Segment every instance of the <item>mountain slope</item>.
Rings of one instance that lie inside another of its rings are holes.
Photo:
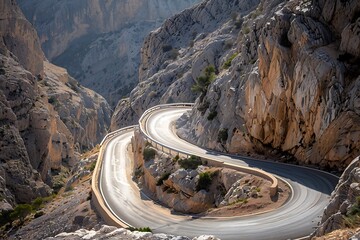
[[[39,33],[41,44],[46,56],[54,63],[67,69],[71,75],[77,79],[85,86],[94,90],[102,95],[114,106],[120,98],[128,94],[138,81],[137,75],[139,62],[139,51],[144,38],[151,30],[159,26],[164,19],[200,1],[198,0],[157,0],[143,1],[139,0],[127,1],[118,1],[81,0],[77,1],[65,0],[61,1],[51,0],[46,1],[36,0],[19,0],[19,4],[27,17],[33,24]]]
[[[86,148],[90,148],[100,141],[106,133],[106,129],[109,123],[110,109],[105,100],[99,95],[81,86],[62,69],[49,64],[44,57],[36,32],[22,14],[15,1],[6,0],[0,2],[0,8],[3,16],[0,22],[0,122],[0,195],[1,201],[0,210],[9,209],[17,203],[26,203],[39,196],[45,196],[51,193],[50,187],[53,183],[53,177],[63,168],[70,168],[77,160],[77,153]],[[72,98],[66,97],[71,94]]]
[[[180,136],[192,142],[205,147],[233,153],[250,154],[255,153],[275,155],[284,155],[301,163],[318,165],[324,168],[334,168],[341,171],[359,154],[360,121],[359,110],[360,89],[359,66],[359,37],[358,33],[359,1],[336,2],[310,1],[231,1],[227,4],[216,0],[209,0],[166,21],[163,26],[149,35],[144,44],[142,54],[142,62],[139,74],[140,82],[132,92],[129,99],[119,102],[112,120],[112,129],[135,122],[138,117],[145,109],[159,103],[193,101],[197,96],[196,105],[190,114],[178,123]],[[205,69],[214,66],[214,80],[202,86],[198,76],[206,77]],[[197,86],[197,93],[191,91],[192,86]]]

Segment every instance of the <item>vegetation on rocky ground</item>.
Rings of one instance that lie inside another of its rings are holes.
[[[189,169],[193,169],[193,170],[197,168],[198,166],[202,164],[201,158],[193,155],[188,158],[180,159],[178,162],[181,168],[183,168],[187,170]]]
[[[214,81],[216,77],[215,70],[214,66],[207,66],[209,67],[205,68],[204,75],[201,76],[196,79],[195,83],[192,87],[191,90],[195,92],[198,92],[202,94],[206,94],[208,86]]]
[[[145,161],[150,161],[148,160],[154,159],[154,158],[156,154],[156,150],[152,148],[146,147],[143,152],[143,156]]]

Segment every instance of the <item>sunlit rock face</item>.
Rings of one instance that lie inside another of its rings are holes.
[[[342,170],[359,154],[360,120],[359,115],[360,111],[359,44],[358,24],[359,20],[359,1],[353,1],[266,1],[231,1],[227,4],[214,0],[204,2],[169,19],[157,30],[153,32],[146,38],[142,51],[142,60],[139,73],[140,82],[132,92],[129,98],[119,102],[112,120],[111,130],[134,123],[147,108],[162,103],[197,101],[195,108],[178,122],[180,136],[196,144],[213,149],[235,153],[285,154],[304,164],[315,164],[325,168],[333,167]],[[199,76],[204,76],[205,69],[212,65],[215,69],[216,79],[201,93],[192,92],[191,88]]]
[[[287,152],[301,162],[319,165],[323,167],[335,167],[341,170],[359,153],[360,122],[358,105],[360,80],[358,71],[359,57],[353,49],[357,47],[343,43],[354,36],[348,30],[359,20],[355,9],[360,9],[357,1],[331,6],[318,2],[291,1],[287,3],[270,3],[264,2],[260,3],[255,12],[258,16],[254,20],[245,18],[242,31],[239,35],[236,48],[231,51],[238,53],[228,70],[219,70],[218,76],[202,99],[198,99],[196,106],[189,116],[188,121],[179,133],[183,137],[200,145],[234,153],[269,152],[278,153]],[[218,137],[221,129],[227,130],[227,138],[220,142]],[[327,8],[337,8],[332,16],[327,16]],[[208,116],[212,112],[218,113],[213,120],[209,120]],[[272,14],[268,14],[272,9],[278,9]],[[204,105],[208,107],[204,110],[200,107]],[[359,44],[355,40],[353,44]],[[339,17],[345,15],[349,17]]]
[[[138,68],[140,61],[140,48],[146,35],[152,30],[158,27],[167,18],[199,2],[199,0],[151,0],[147,1],[137,0],[130,1],[118,0],[105,1],[99,0],[62,1],[18,0],[19,4],[30,22],[32,22],[39,34],[41,44],[46,56],[54,63],[68,69],[69,73],[85,86],[94,90],[102,95],[115,107],[118,100],[127,95],[138,82]]]

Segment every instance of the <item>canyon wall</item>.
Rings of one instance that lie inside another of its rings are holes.
[[[360,122],[359,101],[360,97],[359,58],[359,1],[336,1],[332,2],[316,1],[230,1],[225,5],[223,1],[211,0],[206,1],[171,18],[146,38],[142,51],[142,61],[139,73],[140,82],[132,92],[130,98],[120,101],[115,111],[111,126],[112,129],[136,122],[137,118],[149,107],[161,103],[197,101],[193,111],[178,122],[179,136],[201,146],[231,153],[281,155],[286,159],[342,171],[359,153]],[[199,78],[205,79],[211,65],[213,77],[202,87]],[[199,88],[197,93],[191,90],[194,86]]]
[[[217,66],[219,74],[202,97],[198,99],[197,104],[189,117],[190,122],[183,127],[182,136],[200,145],[234,153],[259,152],[288,153],[298,161],[307,164],[314,164],[326,168],[333,168],[341,171],[359,154],[360,120],[359,101],[360,97],[359,56],[358,50],[360,37],[358,30],[360,5],[358,1],[337,2],[307,1],[293,1],[279,4],[275,13],[267,17],[265,13],[274,7],[264,1],[259,6],[256,11],[245,20],[234,51],[237,54],[228,70]],[[220,131],[226,131],[227,137],[219,140]],[[216,116],[211,120],[208,115],[215,112]]]
[[[28,202],[39,196],[45,196],[51,193],[52,176],[63,167],[70,168],[77,160],[76,153],[85,148],[90,148],[100,141],[105,134],[109,124],[110,108],[104,99],[92,91],[82,87],[62,69],[48,63],[40,47],[40,43],[35,30],[22,14],[15,1],[7,0],[0,2],[0,7],[3,18],[0,24],[0,147],[0,205],[1,210],[10,208],[16,204]],[[67,98],[68,94],[72,94],[72,98]],[[70,88],[75,84],[76,90]],[[71,127],[70,123],[76,126]]]
[[[63,67],[83,85],[94,90],[103,96],[114,106],[121,97],[127,96],[138,81],[138,66],[140,62],[140,48],[146,35],[152,30],[158,27],[168,17],[200,1],[198,0],[152,0],[148,1],[136,0],[131,1],[125,0],[117,0],[105,1],[99,0],[61,1],[51,0],[47,1],[35,0],[18,0],[19,4],[28,19],[35,27],[39,35],[42,47],[47,57],[51,62]]]
[[[192,102],[196,100],[197,95],[191,91],[191,87],[194,83],[194,79],[202,75],[202,71],[206,66],[211,65],[220,64],[221,56],[228,54],[234,43],[241,27],[241,22],[235,19],[236,23],[231,20],[231,16],[239,14],[246,15],[250,12],[255,9],[259,1],[205,1],[192,8],[184,11],[165,21],[162,27],[153,32],[146,37],[141,54],[141,63],[139,73],[139,83],[131,93],[129,98],[119,101],[112,118],[111,129],[115,129],[130,124],[134,124],[145,110],[150,107],[161,103],[184,102]]]

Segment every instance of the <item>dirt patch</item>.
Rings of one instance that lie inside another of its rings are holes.
[[[73,183],[68,191],[64,191],[63,187],[51,202],[45,204],[41,210],[44,214],[36,219],[34,216],[29,216],[25,224],[14,233],[10,233],[5,239],[28,239],[39,240],[54,236],[63,232],[72,232],[81,229],[99,229],[104,222],[102,220],[95,212],[90,200],[91,198],[91,174],[79,178]],[[89,158],[91,162],[88,164],[80,168],[75,175],[85,169],[88,169],[92,161],[97,160],[97,155],[94,155]]]

